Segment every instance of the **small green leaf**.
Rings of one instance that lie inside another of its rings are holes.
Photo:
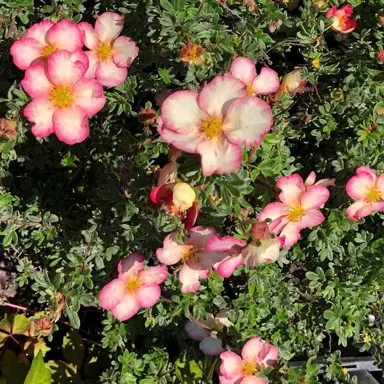
[[[26,378],[24,382],[24,384],[50,384],[51,382],[51,374],[49,369],[45,367],[44,361],[43,359],[43,355],[41,351],[39,351],[38,355],[34,358],[30,369]]]

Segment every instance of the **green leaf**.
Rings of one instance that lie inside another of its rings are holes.
[[[76,311],[74,311],[71,307],[67,307],[65,311],[67,316],[68,316],[70,322],[75,329],[79,329],[81,324],[80,319]]]
[[[43,355],[41,351],[39,351],[38,355],[34,358],[30,369],[26,378],[24,382],[24,384],[50,384],[51,382],[51,374],[49,369],[45,367],[44,361],[43,359]]]

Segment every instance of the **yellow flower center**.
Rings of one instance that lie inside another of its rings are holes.
[[[255,374],[258,371],[256,366],[253,362],[249,362],[249,361],[245,363],[242,369],[242,374],[243,372],[244,376],[251,376]]]
[[[139,279],[137,277],[133,277],[127,281],[126,290],[126,291],[130,293],[134,293],[141,287],[141,283]]]
[[[110,44],[108,43],[101,43],[98,47],[96,51],[97,56],[103,61],[108,59],[111,55],[112,51],[112,48]]]
[[[251,83],[249,84],[248,84],[247,88],[247,92],[248,96],[254,96],[254,93],[252,87],[252,83]]]
[[[289,220],[293,222],[299,222],[302,218],[304,215],[305,211],[302,207],[298,206],[299,207],[295,207],[291,208],[290,212],[288,215]]]
[[[374,187],[369,190],[369,191],[366,198],[368,202],[370,202],[372,203],[377,201],[381,199],[382,198],[382,194],[380,190],[376,187]]]
[[[52,90],[50,95],[50,99],[54,106],[61,108],[68,107],[71,103],[73,100],[73,94],[71,88],[67,86],[61,85],[56,87]]]
[[[200,255],[198,250],[191,248],[191,249],[185,252],[182,258],[184,263],[187,264],[191,263],[198,260]]]
[[[58,50],[58,48],[54,46],[50,45],[46,45],[43,49],[42,54],[43,57],[47,58],[49,55],[57,50]]]
[[[211,117],[208,118],[208,119],[203,122],[202,127],[203,132],[208,138],[213,139],[217,139],[220,133],[222,132],[223,128],[222,124],[220,119]]]

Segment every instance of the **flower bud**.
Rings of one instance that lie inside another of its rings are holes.
[[[178,183],[174,186],[173,195],[173,204],[182,211],[185,211],[190,208],[193,204],[196,198],[196,194],[194,190],[191,186],[186,183],[181,182],[183,183]]]

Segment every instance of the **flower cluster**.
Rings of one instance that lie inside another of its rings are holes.
[[[107,12],[98,17],[95,24],[95,29],[89,24],[84,22],[77,25],[73,22],[68,20],[62,20],[55,24],[47,19],[35,24],[27,30],[25,36],[17,40],[11,47],[11,53],[15,65],[26,72],[21,84],[32,100],[25,108],[24,115],[29,121],[33,123],[32,132],[36,137],[46,137],[53,133],[63,142],[70,145],[82,142],[89,136],[89,124],[88,119],[96,114],[104,107],[106,100],[103,90],[103,86],[111,87],[123,83],[127,75],[127,69],[138,54],[138,49],[135,43],[129,37],[119,36],[123,28],[124,22],[123,17],[115,13]],[[84,43],[90,51],[82,51]]]

